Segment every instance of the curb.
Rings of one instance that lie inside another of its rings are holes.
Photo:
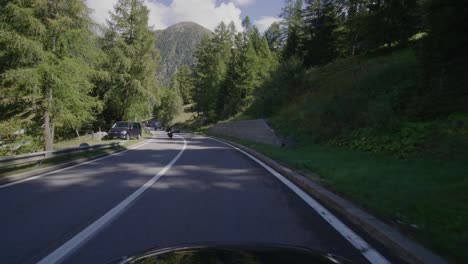
[[[118,146],[118,148],[111,152],[97,155],[89,157],[77,159],[72,161],[37,169],[17,174],[1,177],[0,178],[0,186],[11,183],[17,181],[23,180],[41,174],[45,174],[56,170],[65,168],[71,166],[77,165],[81,163],[97,159],[113,154],[126,150],[126,148],[122,146]],[[141,144],[143,142],[135,144]],[[109,149],[114,149],[113,147]],[[145,142],[147,141],[142,141]]]
[[[313,197],[317,199],[327,207],[333,209],[350,222],[355,225],[368,236],[385,246],[392,254],[404,261],[411,264],[444,264],[449,263],[441,257],[408,238],[394,228],[384,223],[345,199],[328,190],[320,184],[306,176],[299,173],[249,148],[226,139],[215,137],[211,137],[226,142],[248,153],[271,167],[275,170],[280,173]]]

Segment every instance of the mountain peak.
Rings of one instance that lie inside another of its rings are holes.
[[[180,22],[176,24],[169,26],[166,30],[170,29],[181,28],[200,28],[207,29],[202,26],[194,22],[186,21],[184,22]]]
[[[168,85],[172,77],[183,64],[185,64],[192,68],[194,64],[194,55],[197,46],[203,37],[214,35],[211,31],[196,23],[192,22],[182,22],[171,26],[163,30],[159,30],[155,31],[156,41],[157,48],[160,50],[161,58],[161,64],[157,75],[163,84]]]

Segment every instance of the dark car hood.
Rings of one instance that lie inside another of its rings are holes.
[[[237,264],[281,264],[286,263],[303,264],[330,264],[351,263],[350,261],[328,254],[302,247],[279,245],[251,244],[212,244],[208,245],[194,245],[151,250],[141,254],[131,257],[125,257],[110,263],[138,263],[155,264],[159,263],[170,264],[197,264],[202,263]]]

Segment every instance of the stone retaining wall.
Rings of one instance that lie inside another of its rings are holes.
[[[219,123],[215,125],[208,130],[208,133],[228,136],[243,139],[249,140],[254,142],[278,146],[281,146],[281,140],[277,136],[272,128],[270,128],[264,119],[258,119],[256,120],[249,120],[235,121],[225,122]]]

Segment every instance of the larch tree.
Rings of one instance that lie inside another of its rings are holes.
[[[222,21],[215,29],[215,34],[212,39],[204,38],[199,45],[195,54],[197,61],[197,65],[194,71],[195,81],[194,97],[195,109],[205,115],[206,119],[211,121],[216,119],[216,109],[218,104],[217,100],[221,85],[225,78],[231,54],[231,50],[233,43],[234,33],[232,27],[226,26]]]
[[[171,88],[177,92],[181,97],[184,104],[190,104],[192,101],[192,95],[194,87],[191,69],[186,65],[184,63],[179,69],[177,73],[173,76],[173,79],[171,83]]]
[[[56,129],[77,129],[92,121],[96,112],[99,108],[99,103],[91,94],[93,86],[90,80],[93,70],[93,59],[98,52],[95,45],[95,37],[91,30],[91,21],[89,17],[89,11],[83,0],[29,1],[18,1],[0,2],[0,57],[1,123],[1,127],[9,127],[13,129],[24,127],[30,129],[34,127],[43,127],[44,150],[53,150],[54,136]]]
[[[103,51],[107,54],[108,58],[105,68],[109,73],[110,77],[104,97],[106,118],[110,123],[119,120],[140,120],[151,116],[153,112],[153,108],[158,106],[158,83],[156,77],[157,65],[159,61],[159,54],[156,48],[154,35],[148,25],[148,18],[149,10],[144,4],[144,0],[119,0],[115,5],[110,21],[108,21],[108,29],[105,34]]]
[[[338,28],[338,7],[334,0],[307,0],[307,5],[304,11],[305,22],[305,26],[304,26],[307,37],[305,52],[305,58],[304,62],[306,66],[322,65],[333,61],[337,56],[337,41],[336,32]]]
[[[264,33],[264,37],[266,38],[270,51],[275,53],[281,49],[282,47],[282,41],[281,43],[282,36],[280,24],[277,22],[273,22],[270,26]]]
[[[282,36],[284,43],[284,47],[282,51],[282,55],[283,59],[288,59],[296,55],[301,56],[304,44],[304,33],[303,29],[304,27],[303,10],[302,8],[303,4],[303,0],[287,0],[285,6],[282,11],[281,16],[283,19],[282,24],[283,32]]]

